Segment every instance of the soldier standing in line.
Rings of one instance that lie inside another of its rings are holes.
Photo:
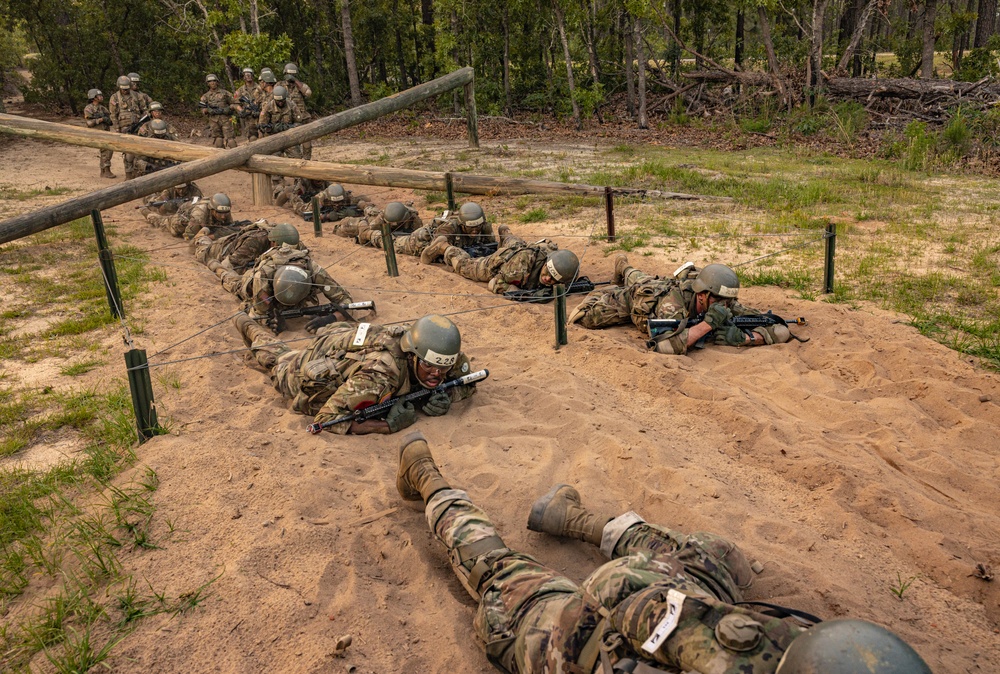
[[[210,91],[202,95],[199,104],[202,109],[202,114],[208,117],[208,123],[214,147],[227,148],[236,147],[231,118],[234,108],[239,111],[239,106],[235,105],[232,94],[221,87],[219,79],[215,74],[208,74],[205,79]]]
[[[117,80],[117,91],[112,96],[109,102],[109,110],[114,127],[120,133],[125,134],[129,133],[131,126],[142,118],[144,109],[141,99],[132,89],[131,79],[126,75],[122,75]],[[134,168],[135,154],[123,152],[123,157],[126,181],[132,179],[137,175]]]
[[[260,89],[255,81],[253,68],[246,67],[242,69],[243,83],[234,94],[234,98],[240,105],[240,120],[242,131],[248,142],[255,140],[260,136],[257,127],[257,116],[247,109],[246,100],[259,108]]]
[[[88,104],[84,110],[84,118],[89,128],[99,128],[105,131],[109,131],[113,123],[109,110],[103,104],[104,97],[101,91],[95,88],[88,91]],[[116,177],[111,171],[111,161],[114,152],[109,149],[100,149],[100,177],[112,179]]]
[[[311,97],[312,93],[311,88],[305,83],[298,79],[298,69],[296,63],[287,63],[283,70],[283,75],[289,94],[289,98],[298,107],[303,123],[311,121],[312,117],[308,110],[305,99]],[[308,160],[312,159],[312,141],[300,145],[302,158]]]
[[[150,96],[140,90],[141,77],[138,73],[133,72],[128,74],[131,84],[132,91],[136,94],[140,101],[142,108],[142,114],[144,115],[150,112],[152,100]]]

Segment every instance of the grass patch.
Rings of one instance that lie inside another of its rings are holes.
[[[518,220],[523,223],[532,223],[545,221],[548,217],[548,213],[545,208],[537,207],[529,210],[519,215]]]
[[[39,197],[59,196],[73,191],[68,188],[60,187],[52,188],[47,186],[40,189],[35,188],[24,190],[9,184],[0,184],[0,200],[10,200],[23,201]]]
[[[101,360],[86,360],[81,362],[72,364],[64,367],[60,370],[60,373],[67,376],[79,376],[87,373],[96,368],[105,364],[105,362]]]

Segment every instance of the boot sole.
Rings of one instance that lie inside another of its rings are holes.
[[[544,532],[542,528],[544,512],[555,496],[560,489],[571,486],[565,483],[561,483],[554,486],[543,496],[536,500],[532,506],[529,516],[527,527],[530,531]]]
[[[414,442],[422,440],[426,442],[426,438],[421,431],[413,431],[402,438],[397,455],[397,491],[402,498],[411,504],[419,503],[422,510],[423,504],[421,496],[417,492],[416,496],[410,496],[404,495],[401,488],[400,475],[406,472],[402,467],[402,460],[403,454],[407,447]],[[409,466],[405,468],[408,470]]]

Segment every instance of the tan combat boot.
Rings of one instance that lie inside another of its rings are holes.
[[[101,175],[100,177],[109,179],[113,179],[117,177],[116,175],[112,173],[110,167],[105,167],[101,169]]]
[[[234,323],[241,335],[247,347],[252,347],[254,340],[259,337],[266,337],[270,341],[274,341],[271,333],[263,328],[255,321],[244,312],[240,312],[234,318]]]
[[[443,257],[444,263],[449,266],[456,272],[458,272],[460,265],[463,260],[469,259],[469,255],[465,251],[458,247],[454,246],[450,246],[445,249]]]
[[[444,479],[435,463],[425,438],[421,432],[417,431],[409,434],[403,438],[400,448],[397,475],[397,489],[402,498],[411,501],[421,500],[426,503],[433,494],[441,490],[450,488],[449,483]]]
[[[217,260],[213,259],[209,259],[206,264],[209,269],[214,273],[218,269],[222,267],[222,264]]]
[[[538,499],[532,506],[527,526],[529,530],[578,539],[600,546],[604,527],[612,518],[592,513],[582,506],[580,496],[576,489],[566,484],[557,484],[545,495]]]
[[[434,262],[443,255],[450,245],[447,237],[442,235],[434,239],[421,253],[420,259],[423,264],[430,264]]]
[[[614,277],[614,284],[623,287],[626,269],[630,266],[626,253],[619,253],[615,256]]]
[[[501,242],[507,237],[512,235],[512,232],[509,226],[505,224],[498,225],[497,234]]]

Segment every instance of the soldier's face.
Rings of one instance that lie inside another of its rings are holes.
[[[162,111],[160,110],[154,110],[150,112],[150,113],[153,119],[161,119],[163,115]]]
[[[282,99],[281,100],[275,99],[275,102],[278,107],[281,108],[285,107],[285,101],[286,100]]]
[[[450,367],[433,365],[418,358],[416,360],[415,374],[418,381],[423,387],[429,389],[434,388],[442,383]]]
[[[218,87],[218,82],[214,80],[208,83],[209,89],[215,91]]]
[[[97,95],[94,100],[95,100],[95,102],[99,104],[103,102],[105,96],[101,95]]]
[[[546,269],[543,269],[540,274],[539,279],[540,283],[546,286],[551,286],[555,285],[556,281],[549,273]]]
[[[254,77],[252,73],[244,73],[244,81],[248,83],[248,84],[253,82],[254,81]]]
[[[731,306],[731,300],[724,298],[713,296],[707,291],[702,293],[697,293],[696,310],[700,313],[704,313],[711,306],[717,302],[723,302],[727,307]]]

